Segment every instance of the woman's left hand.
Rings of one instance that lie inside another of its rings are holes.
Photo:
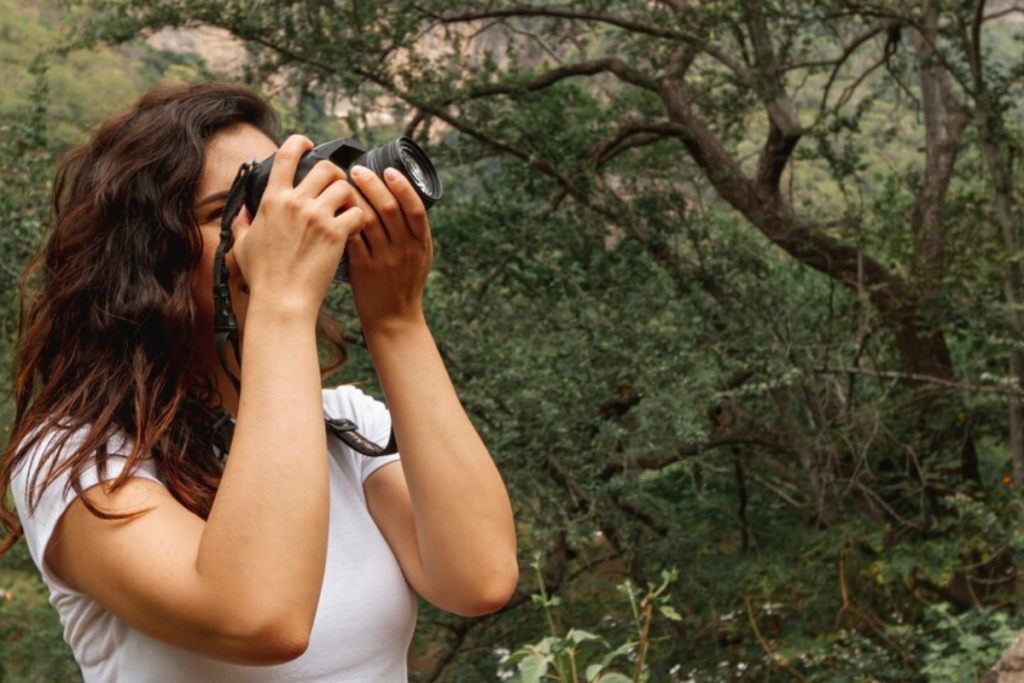
[[[367,225],[361,233],[349,240],[347,247],[350,260],[350,281],[357,310],[365,333],[376,333],[423,323],[422,298],[433,255],[430,227],[424,205],[408,179],[393,169],[385,170],[385,181],[365,167],[355,166],[350,169],[349,176],[376,211],[381,220]]]

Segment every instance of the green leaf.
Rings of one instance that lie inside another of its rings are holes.
[[[575,629],[571,629],[568,635],[568,638],[577,644],[587,641],[600,640],[600,637],[592,633],[583,630]]]
[[[604,666],[600,664],[592,664],[586,668],[585,673],[585,678],[588,683],[593,683],[603,670]]]
[[[667,605],[660,606],[660,611],[662,615],[669,619],[673,621],[681,621],[682,619],[681,615],[671,606]]]
[[[600,677],[597,683],[632,683],[632,679],[620,673],[615,672],[611,672]]]
[[[633,642],[627,642],[614,650],[607,655],[605,657],[602,661],[603,665],[606,666],[617,657],[629,654],[634,650],[637,644]]]
[[[547,659],[536,655],[531,655],[523,659],[519,664],[519,669],[523,683],[538,683],[548,671],[549,663]]]
[[[554,650],[564,649],[561,645],[562,638],[554,638],[549,636],[544,638],[530,649],[536,652],[538,652],[544,655],[550,655]]]

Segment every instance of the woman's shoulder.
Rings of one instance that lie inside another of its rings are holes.
[[[391,439],[392,422],[390,413],[383,402],[369,395],[354,385],[343,385],[323,390],[323,403],[325,416],[334,419],[346,419],[352,421],[361,435],[365,438],[384,447]],[[352,450],[339,440],[333,439],[334,448],[342,448],[352,463],[359,468],[361,481],[365,482],[372,473],[384,465],[399,459],[398,454],[374,457],[369,457]]]
[[[101,437],[94,435],[90,424],[76,427],[65,424],[39,426],[27,432],[20,442],[21,457],[14,471],[15,475],[36,475],[40,469],[45,472],[64,469],[62,465],[70,459],[80,457],[88,467],[94,465],[99,461],[111,459],[127,459],[134,449],[134,440],[122,431],[117,430]],[[150,457],[144,457],[139,464],[145,469],[156,469]],[[83,454],[82,450],[91,440],[98,447]]]
[[[366,393],[356,385],[348,384],[322,389],[323,408],[326,415],[332,418],[346,418],[358,423],[360,418],[376,421],[387,415],[387,409],[384,403]]]
[[[14,478],[31,477],[31,478],[64,469],[63,465],[77,455],[92,435],[91,427],[87,425],[76,427],[63,423],[39,425],[28,431],[20,441],[17,450],[20,456],[13,472]],[[109,456],[126,455],[131,449],[131,441],[121,433],[104,440],[103,452]],[[89,460],[95,460],[95,455],[90,453]]]
[[[132,462],[130,456],[134,449],[134,441],[121,431],[99,438],[93,433],[90,425],[75,427],[64,424],[50,424],[32,429],[20,440],[19,457],[11,472],[11,491],[23,525],[42,508],[48,508],[48,516],[59,516],[75,497],[92,486],[117,479],[127,468],[131,476],[138,476],[163,484],[155,462],[151,457],[141,457]]]
[[[129,467],[129,476],[141,477],[164,485],[152,458],[143,458],[130,465],[129,457],[133,449],[133,441],[124,434],[113,434],[99,440],[101,447],[91,451],[90,444],[94,441],[90,426],[75,428],[60,424],[33,429],[21,441],[21,457],[12,472],[11,491],[23,533],[33,559],[51,590],[66,593],[76,593],[50,572],[43,560],[45,551],[61,517],[73,501],[86,490],[99,484],[117,479]]]

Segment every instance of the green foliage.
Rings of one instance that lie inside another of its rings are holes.
[[[33,64],[46,63],[46,84],[49,93],[47,115],[49,128],[48,139],[52,147],[59,150],[82,141],[87,132],[105,117],[130,105],[142,90],[165,77],[194,78],[207,74],[199,59],[162,53],[137,44],[118,48],[76,49],[67,35],[70,17],[61,12],[55,0],[24,2],[17,0],[0,0],[0,81],[5,85],[0,91],[0,120],[36,115],[34,94],[38,89]]]
[[[927,643],[929,651],[924,655],[922,673],[935,683],[949,683],[981,680],[979,673],[991,667],[1020,631],[1022,625],[1019,619],[1012,620],[1006,613],[990,608],[978,608],[958,614],[949,603],[938,603],[928,609],[924,623],[920,628],[920,639]]]
[[[23,271],[39,242],[48,205],[52,157],[49,151],[47,122],[48,92],[45,67],[40,59],[33,65],[34,89],[30,96],[32,104],[25,113],[0,120],[0,155],[6,161],[0,168],[0,224],[5,227],[0,235],[0,324],[3,330],[16,330],[17,293]],[[10,365],[14,334],[2,334],[0,338],[0,360],[5,376]],[[7,404],[0,406],[0,424],[7,428]]]
[[[0,642],[3,646],[0,652],[0,680],[10,683],[27,683],[41,681],[57,681],[70,683],[82,680],[80,670],[63,638],[63,630],[54,610],[48,602],[48,592],[39,579],[24,543],[15,547],[0,566]]]
[[[23,270],[39,244],[48,207],[53,158],[50,152],[48,123],[49,91],[45,63],[39,58],[31,67],[32,86],[25,112],[4,117],[0,122],[0,155],[6,161],[0,168],[0,223],[4,228],[0,235],[0,328],[6,332],[0,336],[0,366],[5,377],[9,377],[15,336],[9,332],[17,327],[17,295]],[[63,630],[55,612],[48,602],[48,594],[22,542],[0,560],[0,681],[15,683],[35,681],[73,681],[81,679],[80,671],[63,638]],[[10,430],[11,406],[7,399],[0,406],[0,424],[3,428],[3,445]]]
[[[645,662],[652,637],[652,626],[655,616],[677,622],[682,619],[671,605],[666,591],[677,578],[676,572],[663,572],[660,585],[641,592],[628,580],[616,587],[628,601],[630,612],[626,618],[617,620],[607,615],[601,620],[612,625],[612,629],[604,628],[604,636],[574,627],[563,633],[556,624],[556,611],[562,603],[557,596],[549,597],[544,587],[545,580],[538,557],[532,566],[537,574],[539,593],[532,596],[532,604],[543,609],[550,631],[548,635],[538,642],[518,649],[500,663],[499,677],[511,683],[538,683],[542,680],[554,680],[563,683],[645,683],[650,680],[650,671]]]

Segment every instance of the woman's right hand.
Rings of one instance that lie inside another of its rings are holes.
[[[315,317],[340,263],[347,240],[361,230],[366,219],[358,193],[347,181],[343,170],[329,161],[318,162],[297,187],[292,185],[300,157],[313,147],[313,143],[303,136],[293,135],[279,148],[257,215],[249,227],[236,230],[233,253],[249,291],[250,307],[256,298],[264,305],[279,307],[290,313]]]

